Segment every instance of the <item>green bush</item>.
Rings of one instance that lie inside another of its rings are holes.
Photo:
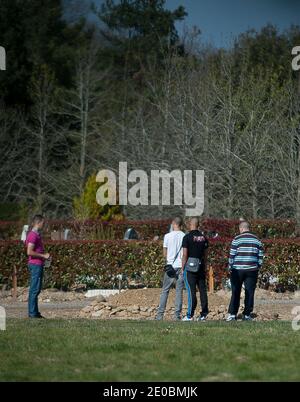
[[[96,175],[92,174],[88,179],[85,185],[84,189],[82,193],[79,197],[75,197],[73,203],[73,211],[75,218],[80,219],[99,219],[108,221],[112,219],[119,220],[124,219],[119,205],[112,206],[108,205],[102,206],[97,203],[96,196],[98,190],[101,185],[96,180]]]
[[[52,265],[48,272],[47,279],[48,286],[59,288],[69,288],[78,282],[78,278],[83,277],[93,279],[93,286],[100,288],[108,288],[117,287],[118,283],[117,274],[124,274],[128,279],[141,278],[145,287],[157,287],[161,285],[164,261],[162,255],[162,244],[158,241],[79,241],[57,242],[50,241],[44,244],[54,259]],[[295,290],[300,284],[300,239],[295,240],[266,240],[264,244],[266,254],[263,268],[260,274],[260,285],[265,286],[271,276],[276,276],[279,281],[278,286],[283,290]],[[3,282],[10,282],[14,265],[18,270],[18,285],[26,285],[28,278],[24,245],[16,241],[1,241],[0,246],[0,276]],[[230,239],[211,240],[209,251],[209,264],[213,266],[216,288],[220,288],[227,275],[227,264],[230,245]]]

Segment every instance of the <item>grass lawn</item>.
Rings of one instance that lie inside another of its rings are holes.
[[[141,322],[78,320],[8,320],[7,331],[0,331],[0,381],[169,381],[220,381],[257,380],[262,381],[287,380],[300,381],[300,332],[293,331],[289,322],[246,322],[230,323],[218,322],[196,323]]]

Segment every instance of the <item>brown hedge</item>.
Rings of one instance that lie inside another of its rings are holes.
[[[48,220],[44,232],[44,238],[51,239],[51,232],[64,230],[65,228],[69,228],[76,239],[88,240],[95,239],[123,239],[126,229],[133,226],[137,231],[141,240],[151,240],[156,236],[162,237],[168,231],[170,220],[120,221],[115,221],[105,222],[98,220],[86,220],[82,221],[74,220]],[[250,220],[252,231],[262,238],[289,238],[294,236],[296,229],[296,224],[294,220]],[[207,218],[202,220],[202,228],[209,234],[216,231],[220,237],[232,237],[236,235],[238,230],[238,220],[215,219]],[[0,239],[19,239],[24,222],[14,222],[0,221]]]
[[[161,283],[164,262],[162,255],[162,242],[154,241],[70,241],[62,242],[48,241],[44,244],[53,257],[52,267],[47,271],[47,286],[61,288],[69,288],[76,283],[91,280],[92,287],[105,288],[110,288],[117,285],[118,281],[116,276],[121,273],[130,280],[136,279],[148,287],[159,287]],[[265,254],[264,266],[260,275],[260,284],[266,284],[271,275],[279,278],[279,287],[283,290],[287,289],[294,290],[300,285],[300,239],[292,240],[264,240]],[[19,241],[0,241],[0,282],[11,282],[11,275],[14,267],[18,268],[18,285],[26,285],[28,276],[24,246]],[[227,262],[230,243],[230,238],[221,240],[211,240],[209,251],[209,264],[213,267],[216,285],[218,289],[227,277]]]

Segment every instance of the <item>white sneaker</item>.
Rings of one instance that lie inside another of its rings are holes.
[[[243,321],[253,321],[253,318],[251,316],[243,315],[243,319],[242,317]]]
[[[236,321],[236,316],[234,315],[228,315],[227,319],[226,317],[226,322]]]
[[[189,321],[193,321],[193,318],[188,318],[186,315],[182,320],[182,321],[186,321],[184,322]]]
[[[198,322],[202,322],[206,321],[206,316],[199,316],[197,320]]]

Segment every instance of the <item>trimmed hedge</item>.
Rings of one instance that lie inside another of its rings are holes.
[[[148,287],[159,287],[161,283],[164,262],[162,255],[162,245],[160,241],[143,242],[139,241],[73,241],[61,242],[49,241],[44,244],[54,259],[51,268],[47,270],[47,285],[51,287],[64,288],[69,288],[77,283],[81,283],[85,281],[90,281],[93,287],[104,288],[110,288],[117,286],[118,280],[116,276],[121,273],[130,279],[136,279]],[[283,290],[295,290],[300,284],[300,239],[292,240],[266,240],[264,244],[266,254],[263,268],[260,275],[260,285],[267,284],[270,277],[277,277],[279,281],[279,287]],[[28,278],[26,266],[26,257],[23,244],[17,241],[0,241],[0,282],[11,281],[11,276],[14,266],[18,271],[18,285],[26,285]],[[209,264],[213,267],[216,284],[216,288],[220,288],[223,282],[227,277],[227,263],[231,238],[222,240],[211,240],[209,251]]]
[[[70,229],[72,236],[81,240],[100,240],[122,240],[127,229],[131,227],[134,227],[138,233],[141,240],[151,240],[156,236],[162,237],[166,233],[168,232],[170,222],[166,220],[136,221],[131,221],[127,220],[121,221],[109,221],[109,222],[98,220],[48,220],[43,230],[43,235],[44,239],[51,239],[51,232],[57,231],[62,231],[67,228]],[[4,240],[13,239],[19,239],[23,228],[23,223],[17,222],[0,221],[0,239]]]
[[[82,221],[74,220],[48,220],[44,230],[44,239],[51,239],[51,232],[56,231],[61,231],[67,228],[70,229],[72,234],[76,239],[87,240],[123,239],[126,229],[133,226],[137,231],[141,240],[151,240],[156,236],[162,237],[168,231],[170,220],[122,221],[114,221],[104,222],[100,220],[86,220]],[[296,228],[296,222],[293,220],[250,220],[252,231],[257,234],[260,238],[289,238],[295,236]],[[238,220],[213,219],[202,219],[202,228],[209,234],[217,232],[221,238],[228,237],[234,237],[238,231]],[[23,223],[17,222],[0,221],[0,239],[4,240],[13,239],[19,239],[22,231]]]

